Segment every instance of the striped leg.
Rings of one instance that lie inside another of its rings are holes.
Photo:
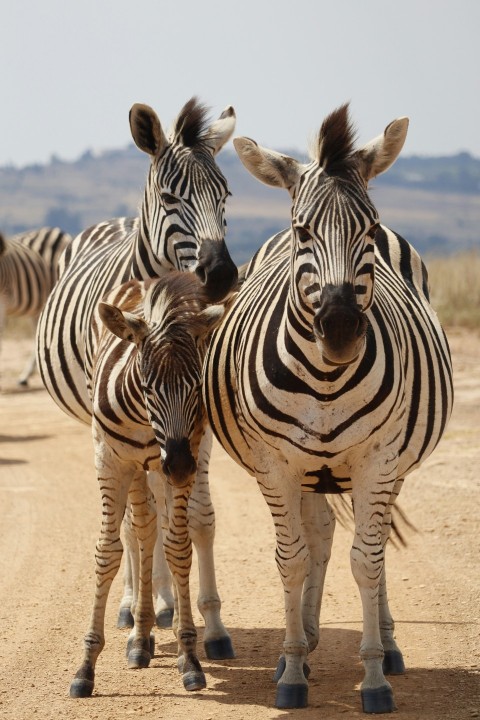
[[[284,588],[284,594],[286,625],[286,633],[283,647],[285,662],[285,668],[277,684],[276,707],[281,708],[307,707],[308,702],[308,684],[305,674],[308,646],[303,624],[302,611],[302,589],[309,570],[309,554],[302,527],[301,506],[301,488],[298,478],[282,478],[282,483],[277,482],[283,467],[270,472],[257,474],[258,483],[271,512],[276,532],[276,562]]]
[[[32,352],[26,363],[23,370],[17,380],[17,384],[21,386],[27,386],[29,379],[34,372],[36,368],[36,353],[35,340],[33,344]],[[38,322],[39,315],[34,316],[36,317],[31,318],[32,325],[34,337],[35,337],[36,330]]]
[[[188,529],[187,512],[188,501],[191,489],[188,485],[180,488],[166,484],[166,489],[168,520],[168,527],[164,535],[164,542],[165,554],[174,580],[176,592],[176,603],[175,614],[177,622],[174,628],[178,643],[178,667],[183,676],[183,682],[185,689],[191,691],[206,688],[206,679],[197,656],[197,633],[192,616],[189,579],[191,570],[192,554],[191,540]]]
[[[165,517],[165,482],[163,476],[157,472],[148,472],[148,483],[154,495],[157,509],[157,540],[154,551],[153,574],[152,578],[153,598],[157,627],[168,628],[172,626],[174,610],[174,596],[172,590],[172,578],[165,555],[163,540],[163,527],[167,521]]]
[[[365,670],[365,676],[361,686],[362,703],[364,712],[381,713],[396,710],[391,686],[385,678],[383,670],[384,651],[380,631],[379,597],[381,586],[385,581],[384,568],[383,520],[395,482],[385,476],[383,482],[370,487],[361,486],[361,482],[356,483],[352,477],[352,489],[355,519],[355,535],[351,551],[351,565],[353,574],[359,588],[363,610],[363,634],[360,649],[360,654]]]
[[[134,568],[138,566],[138,546],[129,515],[130,511],[127,506],[123,526],[125,541],[124,566],[123,587],[123,595],[120,604],[117,620],[117,628],[133,628],[134,624],[132,609],[136,601],[136,585],[134,581]]]
[[[95,666],[98,656],[105,645],[104,630],[105,609],[111,584],[120,566],[123,550],[120,534],[120,530],[124,514],[130,481],[129,468],[119,466],[115,457],[105,445],[99,450],[97,443],[96,461],[102,508],[102,523],[100,536],[97,542],[95,555],[96,569],[96,581],[94,601],[89,629],[84,639],[84,660],[70,686],[70,697],[90,697],[94,688]]]
[[[379,614],[380,632],[382,643],[384,649],[383,670],[385,675],[391,675],[402,674],[406,671],[402,654],[394,638],[394,621],[391,615],[388,604],[386,580],[385,562],[380,582],[379,595]],[[384,548],[386,549],[387,543],[391,528],[391,509],[399,493],[403,483],[403,478],[396,481],[389,505],[385,513],[382,531],[382,540]]]
[[[199,592],[197,600],[197,606],[204,619],[205,624],[204,639],[204,647],[207,658],[217,660],[230,659],[235,657],[231,639],[220,617],[221,603],[216,583],[214,556],[215,515],[211,500],[208,476],[208,469],[212,443],[212,434],[209,427],[202,439],[199,452],[197,476],[188,502],[188,526],[190,536],[195,546],[198,559],[199,571]]]
[[[146,472],[136,474],[131,486],[128,499],[131,511],[132,523],[138,544],[139,567],[138,582],[133,575],[134,587],[138,587],[138,595],[133,607],[135,623],[128,645],[127,651],[129,668],[139,668],[148,667],[153,652],[151,632],[155,619],[152,596],[152,577],[153,555],[157,533],[157,517],[156,510],[151,493],[147,485]]]

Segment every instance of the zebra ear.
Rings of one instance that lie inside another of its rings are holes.
[[[154,110],[148,105],[136,103],[132,107],[129,114],[129,119],[132,136],[138,148],[153,157],[159,156],[166,146],[168,142],[162,128],[158,117]]]
[[[290,190],[297,182],[301,174],[302,166],[299,162],[288,156],[261,147],[254,141],[245,137],[234,138],[233,143],[241,161],[246,168],[252,175],[265,184],[276,187],[282,187]]]
[[[407,133],[409,122],[408,117],[402,117],[391,122],[386,128],[383,134],[375,138],[362,148],[355,153],[359,159],[360,171],[366,182],[384,172],[394,163],[403,147]]]
[[[229,105],[221,114],[218,120],[217,120],[211,125],[206,134],[204,140],[205,144],[210,148],[214,157],[230,139],[234,131],[236,123],[236,115],[233,107]]]
[[[203,339],[221,323],[225,313],[225,306],[218,304],[209,306],[198,314],[192,332],[195,337]]]
[[[141,318],[127,312],[123,313],[118,307],[106,303],[100,302],[98,307],[101,320],[107,329],[108,329],[115,335],[121,339],[131,342],[137,345],[145,338],[149,331],[148,324]]]

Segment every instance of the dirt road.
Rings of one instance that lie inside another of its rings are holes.
[[[271,680],[283,639],[283,597],[274,559],[273,524],[256,484],[215,446],[211,470],[212,493],[217,515],[216,557],[218,586],[223,600],[223,619],[232,636],[237,656],[233,661],[211,662],[200,655],[209,686],[202,692],[190,694],[184,691],[176,666],[172,631],[156,630],[157,652],[148,670],[128,671],[124,655],[126,632],[115,627],[122,577],[114,581],[107,611],[106,624],[107,644],[98,661],[94,697],[84,700],[69,699],[69,682],[80,663],[93,595],[93,560],[100,516],[90,432],[62,414],[35,378],[30,391],[16,391],[15,374],[21,367],[30,343],[10,339],[3,342],[1,357],[0,432],[0,667],[0,717],[12,720],[76,720],[140,718],[210,720],[250,720],[294,717],[298,720],[362,717],[358,687],[363,674],[358,657],[362,609],[349,566],[349,532],[338,528],[326,583],[320,644],[311,657],[309,709],[286,712],[273,708],[275,688]],[[468,333],[450,333],[455,369],[456,405],[448,431],[438,448],[421,469],[407,479],[401,497],[402,506],[421,532],[410,537],[407,549],[388,549],[389,601],[396,621],[396,635],[408,668],[405,676],[391,678],[399,711],[396,717],[408,720],[456,720],[480,717],[480,565],[479,561],[480,373],[480,340]],[[200,615],[196,611],[200,641],[202,637]],[[194,598],[198,581],[194,571]]]

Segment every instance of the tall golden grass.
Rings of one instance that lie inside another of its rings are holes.
[[[444,326],[455,327],[462,327],[474,330],[480,330],[480,250],[470,250],[448,257],[425,257],[425,263],[428,268],[431,302],[440,320]]]

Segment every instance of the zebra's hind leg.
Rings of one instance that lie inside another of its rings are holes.
[[[188,504],[188,524],[190,536],[195,546],[198,560],[199,572],[199,592],[197,600],[197,606],[205,621],[204,640],[204,647],[207,658],[214,660],[233,659],[235,655],[231,639],[221,619],[221,602],[217,588],[215,571],[214,556],[215,515],[210,493],[208,474],[208,468],[212,438],[211,430],[207,429],[200,446],[197,475]]]
[[[35,341],[34,346],[31,354],[23,370],[17,380],[17,384],[25,388],[28,384],[29,379],[34,372],[36,368],[36,354]],[[32,326],[35,338],[36,329],[38,321],[38,316],[35,316],[32,320]]]
[[[385,563],[380,581],[379,596],[379,616],[380,632],[382,643],[384,650],[383,669],[384,675],[396,675],[405,673],[405,666],[402,653],[394,638],[394,621],[389,609],[387,594]],[[396,482],[390,501],[389,505],[385,513],[382,529],[382,540],[385,550],[387,546],[387,541],[390,534],[391,526],[391,509],[399,493],[404,480],[399,478]]]
[[[189,691],[199,690],[206,687],[206,679],[197,655],[197,633],[193,620],[191,605],[189,577],[191,569],[192,555],[191,538],[188,530],[187,515],[188,498],[191,490],[190,486],[174,487],[166,485],[167,497],[168,527],[164,535],[165,554],[174,580],[176,593],[176,622],[174,629],[178,644],[178,669],[182,673],[184,688]]]
[[[133,530],[131,521],[129,521],[129,508],[127,507],[123,523],[123,527],[125,540],[124,567],[123,584],[123,595],[120,604],[117,619],[117,628],[134,628],[134,623],[133,610],[136,600],[136,588],[133,577],[134,565],[138,566],[138,544]]]
[[[155,619],[152,596],[152,576],[153,554],[157,533],[157,518],[155,505],[151,492],[147,485],[146,472],[141,472],[136,474],[131,486],[128,497],[133,527],[138,541],[139,559],[138,580],[134,570],[133,577],[134,587],[138,588],[136,602],[134,606],[134,627],[128,642],[127,651],[128,667],[132,669],[144,668],[148,666],[154,653],[154,639],[151,632]]]

